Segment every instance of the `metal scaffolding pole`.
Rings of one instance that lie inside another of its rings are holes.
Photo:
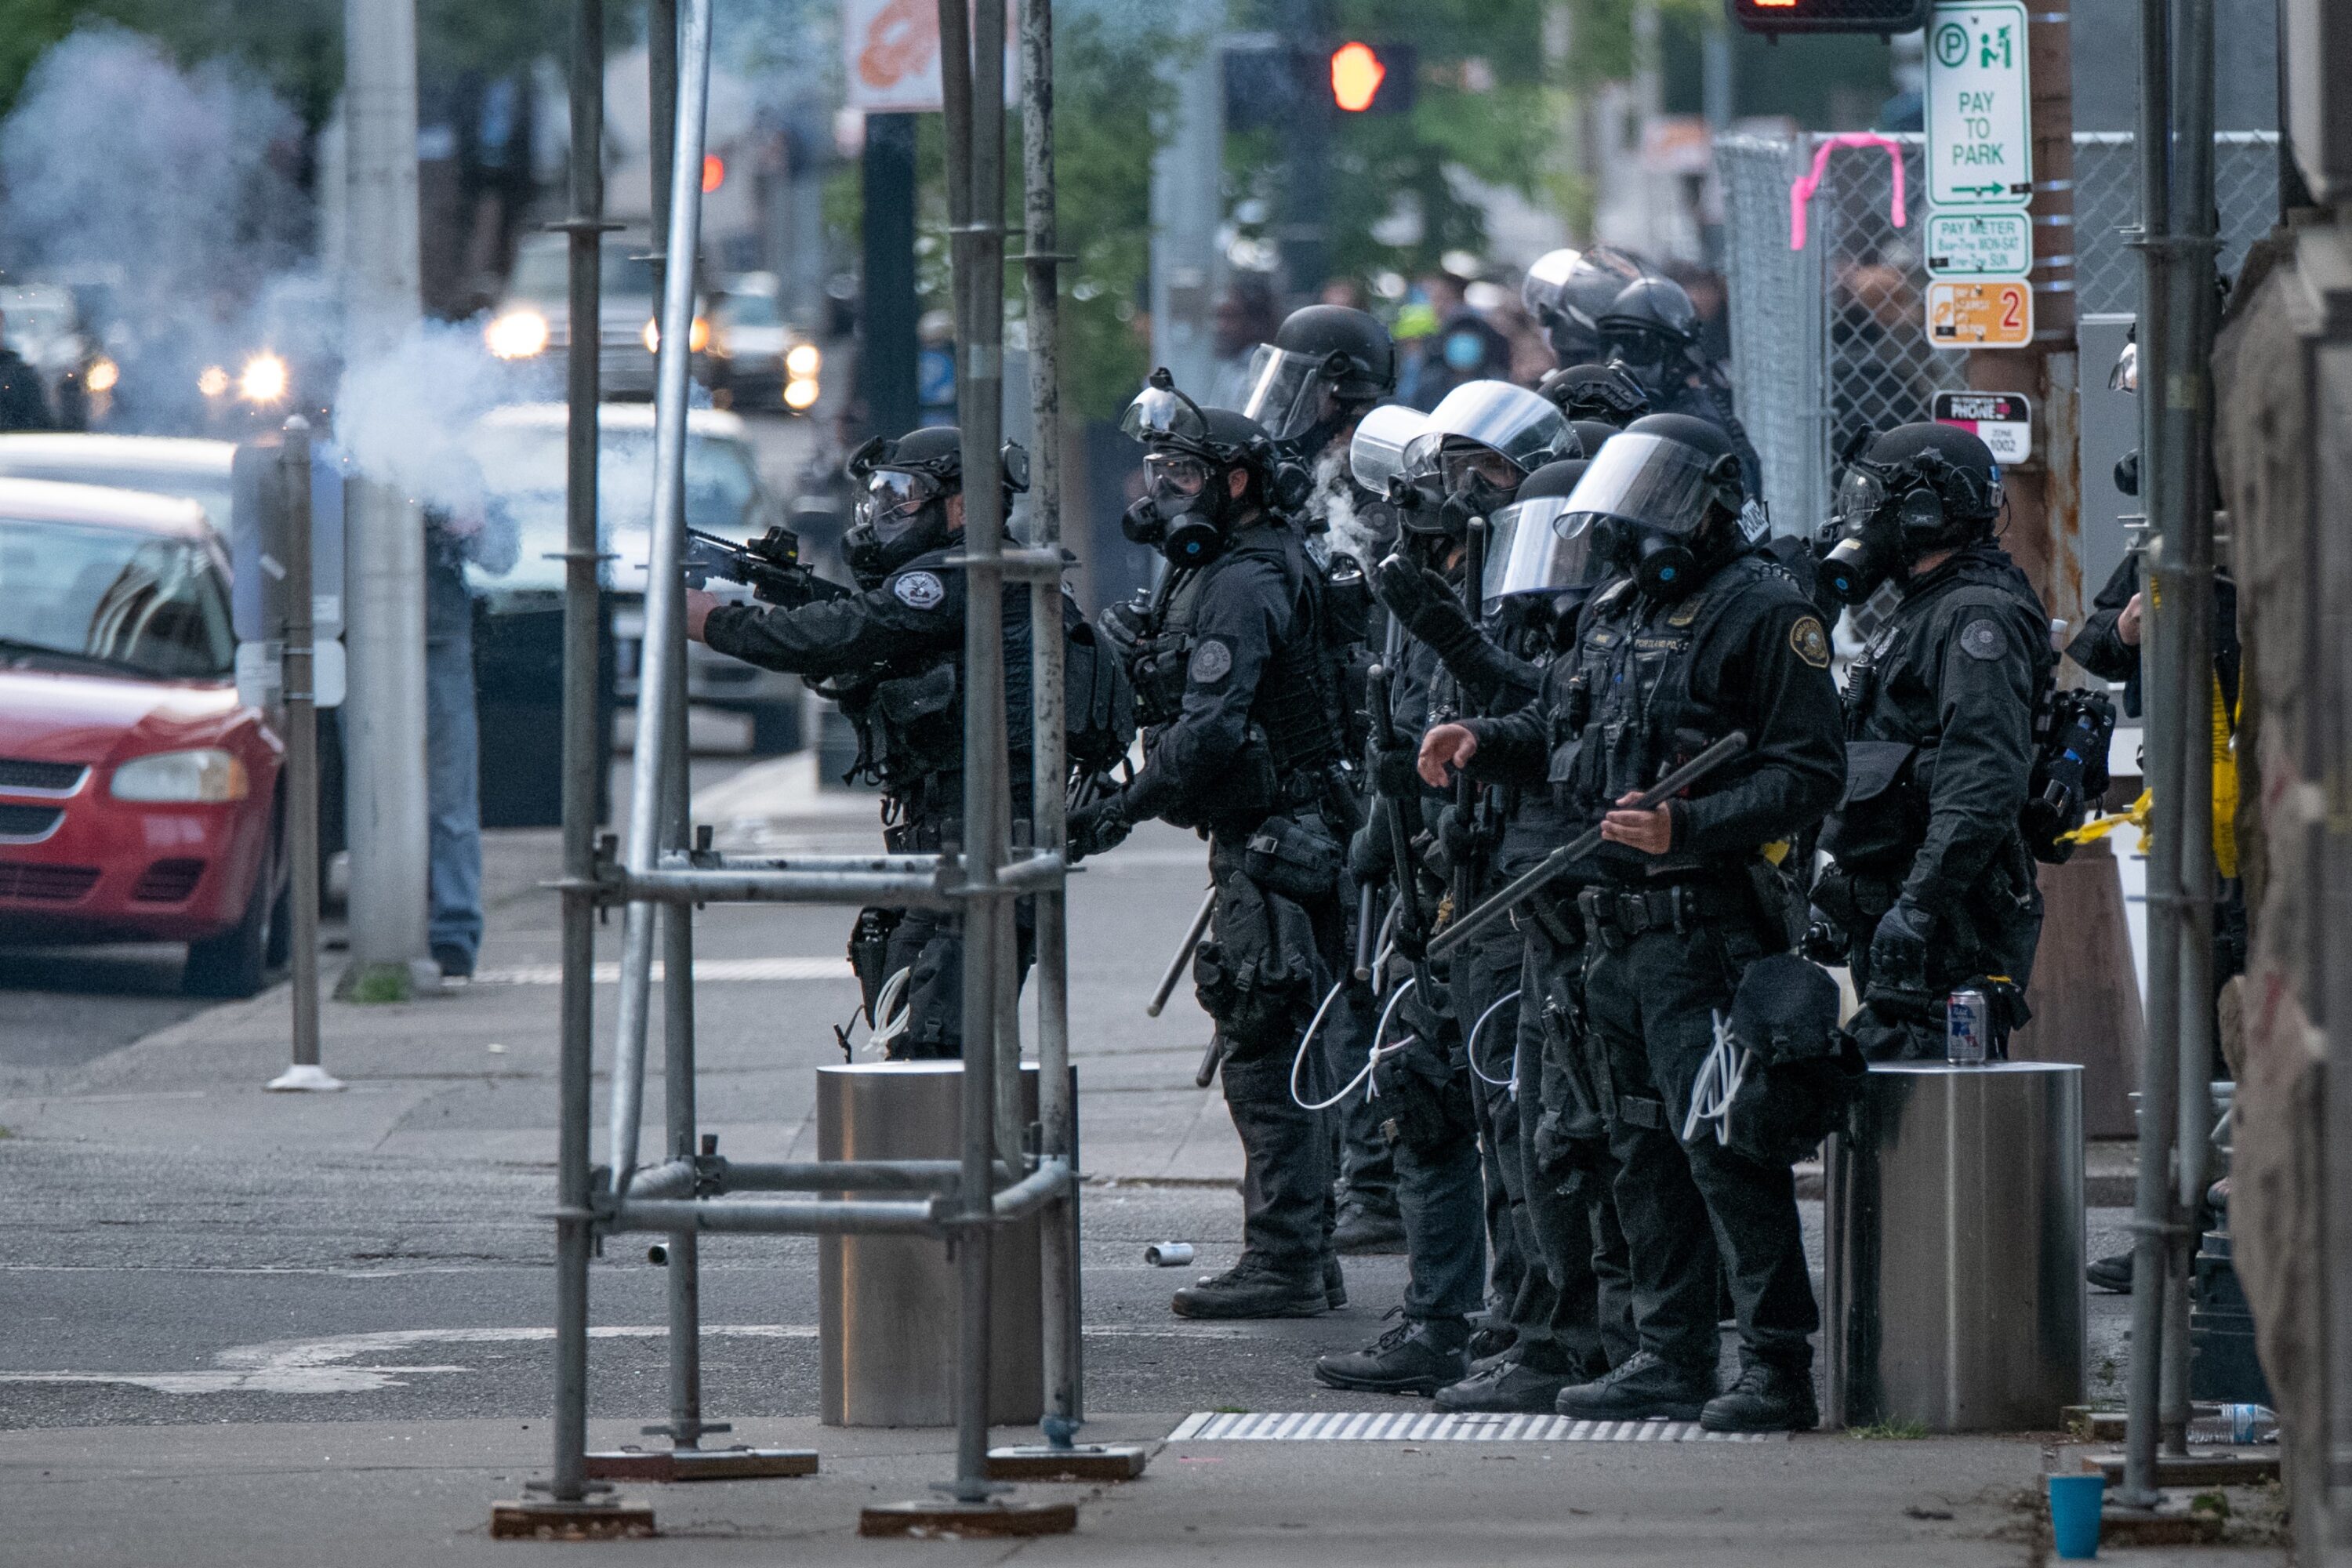
[[[1059,406],[1058,226],[1055,168],[1052,0],[1027,0],[1022,13],[1021,41],[1027,337],[1032,408],[1031,546],[1058,553],[1062,540],[1061,419]],[[1078,1276],[1079,1195],[1075,1180],[1063,1199],[1047,1213],[1041,1238],[1045,1433],[1055,1447],[1066,1446],[1084,1415],[1081,1299]],[[1066,899],[1057,889],[1035,896],[1037,1029],[1042,1153],[1076,1168],[1075,1086],[1070,1075]],[[1032,843],[1040,853],[1060,855],[1066,842],[1065,650],[1063,638],[1052,633],[1061,616],[1062,585],[1041,578],[1032,584],[1032,698],[1037,733],[1034,755]]]
[[[936,855],[730,858],[689,846],[683,733],[683,467],[712,0],[685,0],[677,37],[677,77],[661,302],[653,528],[628,845],[620,867],[597,854],[593,816],[603,747],[593,731],[597,570],[594,334],[573,331],[566,635],[565,924],[559,1233],[558,1415],[552,1502],[496,1506],[493,1534],[650,1531],[651,1512],[588,1500],[593,1473],[646,1479],[804,1472],[814,1468],[745,1468],[743,1450],[695,1451],[695,1436],[719,1428],[700,1420],[691,1245],[697,1233],[928,1235],[945,1237],[961,1265],[957,1467],[952,1500],[866,1509],[862,1532],[922,1530],[944,1517],[1019,1510],[1024,1534],[1075,1528],[1074,1505],[992,1501],[987,1448],[992,1228],[1050,1208],[1073,1215],[1074,1164],[1066,1154],[1028,1159],[1017,1114],[1001,1110],[1003,1079],[1017,1079],[1018,1027],[999,1015],[1018,1002],[1012,914],[1018,897],[1059,898],[1067,868],[1056,850],[1012,849],[1002,589],[1008,577],[1052,588],[1057,626],[1060,554],[1002,547],[1003,16],[983,5],[972,28],[956,0],[941,5],[960,310],[967,519],[960,566],[969,574],[962,841]],[[961,1159],[733,1165],[695,1144],[689,906],[709,901],[883,903],[960,910],[965,936]],[[593,1471],[584,1455],[587,1249],[599,1232],[665,1232],[688,1270],[672,1280],[672,1453],[596,1457],[622,1461]],[[600,196],[593,150],[600,140],[602,37],[596,0],[583,0],[574,77],[573,322],[594,321]],[[607,1183],[594,1183],[588,1163],[593,916],[613,903],[625,909]],[[637,1164],[656,925],[665,932],[667,1155],[648,1168]],[[1036,716],[1038,752],[1060,768],[1058,638],[1052,698]],[[908,1197],[727,1201],[730,1193],[802,1190],[908,1193]],[[1066,1064],[1066,967],[1056,957],[1055,1057]],[[1065,1149],[1076,1142],[1066,1082],[1060,1109]],[[1047,822],[1061,836],[1058,778]],[[1011,1070],[999,1071],[998,1050],[1017,1053]]]

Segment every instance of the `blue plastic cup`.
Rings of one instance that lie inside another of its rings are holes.
[[[2105,1477],[2100,1472],[2047,1476],[2050,1513],[2056,1557],[2077,1561],[2097,1557]]]

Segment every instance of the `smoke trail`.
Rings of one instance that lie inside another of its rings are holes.
[[[480,321],[424,321],[415,322],[388,352],[350,363],[342,376],[335,399],[336,437],[351,467],[370,478],[392,485],[425,505],[465,517],[478,512],[484,498],[484,477],[468,447],[467,434],[482,416],[502,405],[551,399],[560,393],[558,363],[554,360],[515,365],[496,360],[485,350]]]

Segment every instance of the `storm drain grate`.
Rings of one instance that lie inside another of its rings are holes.
[[[1610,1422],[1573,1418],[1556,1415],[1441,1414],[1423,1412],[1359,1413],[1199,1413],[1189,1415],[1170,1436],[1169,1441],[1202,1440],[1256,1441],[1681,1442],[1759,1441],[1786,1438],[1787,1434],[1733,1434],[1705,1431],[1697,1422],[1657,1420]]]

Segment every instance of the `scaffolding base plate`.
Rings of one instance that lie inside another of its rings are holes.
[[[814,1449],[765,1449],[738,1447],[725,1448],[673,1450],[625,1447],[618,1450],[592,1452],[586,1456],[586,1475],[596,1479],[665,1483],[725,1479],[792,1478],[815,1474],[821,1458]]]
[[[944,1538],[1025,1537],[1073,1532],[1076,1527],[1076,1506],[1072,1502],[995,1501],[967,1503],[952,1500],[926,1500],[867,1506],[860,1511],[859,1534],[868,1537],[907,1536]]]
[[[1149,1458],[1148,1448],[1139,1445],[1083,1445],[1058,1448],[1043,1444],[1013,1446],[989,1450],[986,1473],[991,1479],[1011,1481],[1126,1481],[1142,1475]]]
[[[625,1500],[588,1499],[568,1501],[542,1498],[493,1502],[490,1523],[490,1537],[501,1540],[584,1541],[653,1537],[656,1532],[654,1514],[650,1506]]]
[[[2155,1509],[2138,1509],[2110,1503],[2102,1509],[2100,1540],[2102,1545],[2134,1546],[2194,1545],[2220,1541],[2225,1523],[2220,1515],[2206,1511],[2191,1511],[2180,1503],[2168,1500]]]

